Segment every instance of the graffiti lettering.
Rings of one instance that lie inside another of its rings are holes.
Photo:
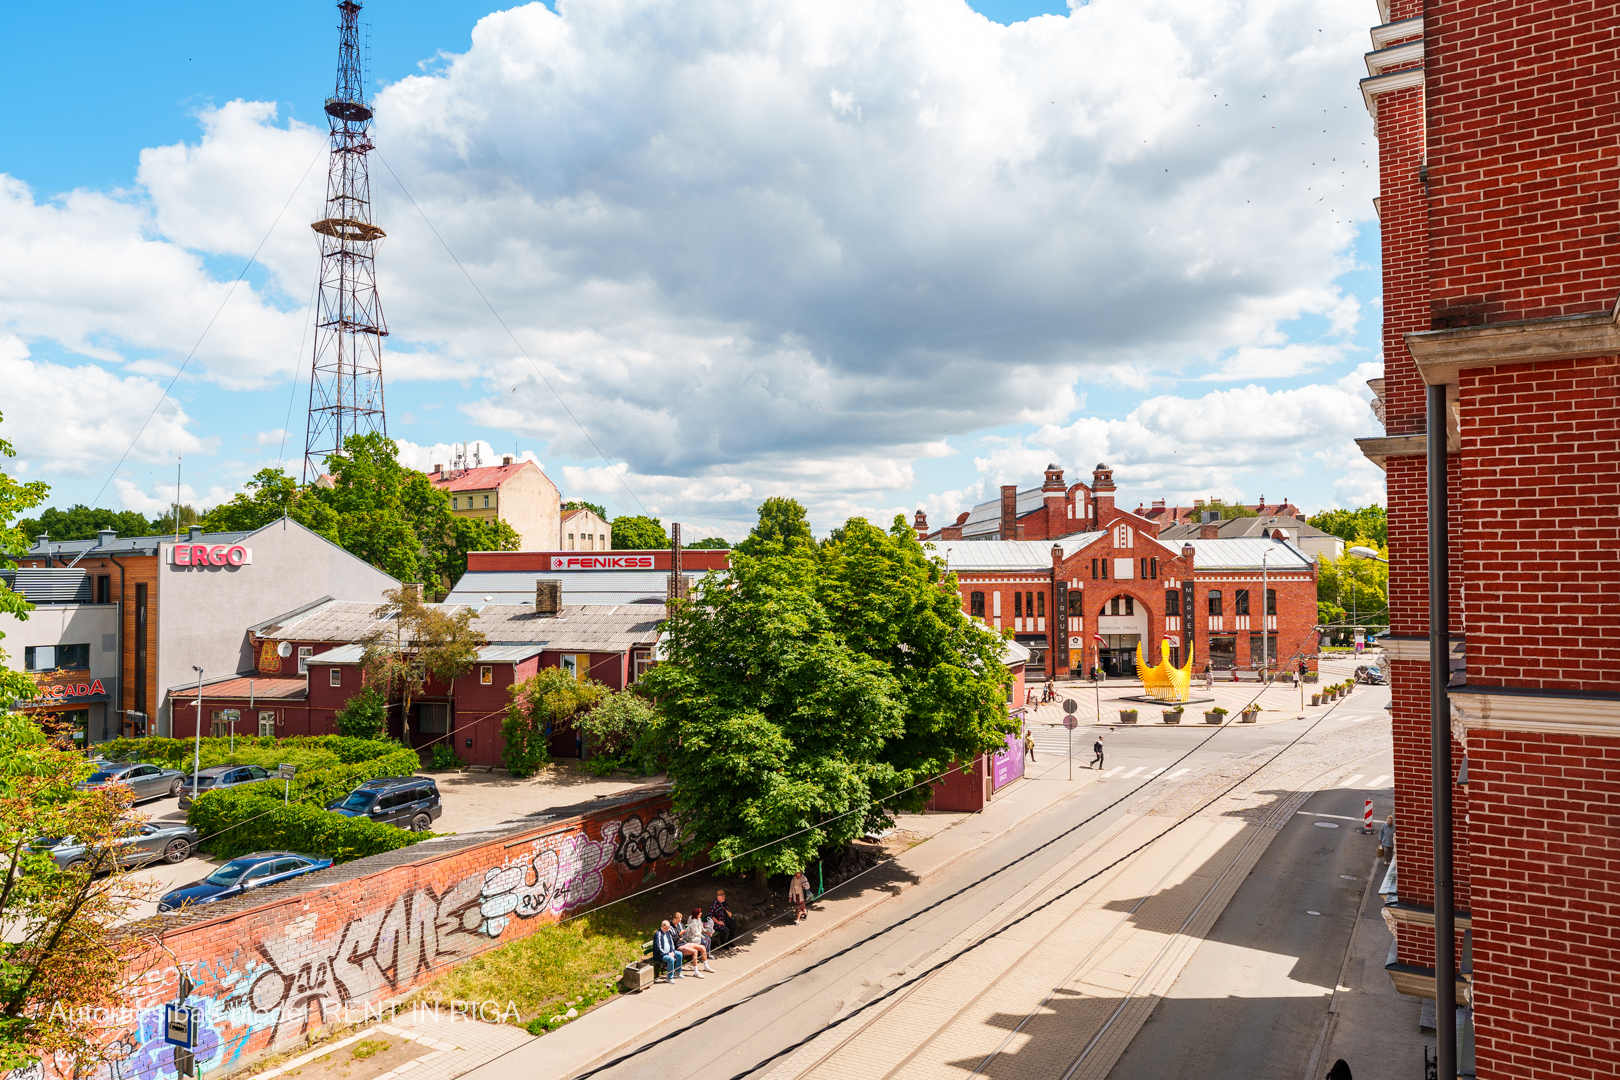
[[[618,845],[614,855],[615,860],[632,869],[638,869],[643,865],[674,854],[680,845],[680,824],[671,812],[663,811],[644,824],[639,817],[631,816],[623,821]]]

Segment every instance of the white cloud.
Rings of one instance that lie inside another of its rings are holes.
[[[133,510],[155,519],[173,511],[176,487],[173,483],[152,485],[150,492],[133,482],[120,477],[113,481],[120,505],[126,510]],[[226,487],[212,486],[205,492],[201,492],[191,484],[182,483],[179,487],[181,504],[203,511],[229,499],[236,492]]]
[[[954,0],[602,0],[501,11],[478,22],[469,51],[379,94],[376,143],[531,357],[525,360],[374,155],[381,301],[390,321],[387,379],[459,381],[468,418],[545,445],[546,456],[589,464],[605,453],[645,503],[736,522],[767,494],[795,493],[823,520],[884,507],[915,481],[911,462],[969,434],[1011,425],[1041,425],[1032,437],[989,447],[984,476],[1041,467],[1054,440],[1081,458],[1135,460],[1165,484],[1208,485],[1231,463],[1210,430],[1232,424],[1239,457],[1300,471],[1290,438],[1344,439],[1346,395],[1321,386],[1280,393],[1249,385],[1197,399],[1150,398],[1126,420],[1067,419],[1083,402],[1076,381],[1148,389],[1167,373],[1245,383],[1339,363],[1361,308],[1334,284],[1374,191],[1358,157],[1368,136],[1355,91],[1366,13],[1302,1],[1104,0],[1004,28]],[[258,102],[201,111],[200,141],[146,150],[132,191],[43,198],[0,176],[0,329],[155,374],[175,369],[227,291],[202,258],[245,259],[297,189],[259,257],[269,277],[240,284],[186,374],[232,387],[255,386],[302,368],[315,252],[307,223],[321,212],[324,134]],[[1282,325],[1309,314],[1326,327],[1326,343],[1292,343]],[[1156,462],[1152,447],[1181,440],[1188,460]],[[444,448],[411,444],[412,463],[431,466]],[[584,494],[597,479],[587,467],[563,487]],[[19,438],[31,462],[55,459]]]
[[[210,450],[213,444],[190,431],[191,419],[174,398],[162,399],[161,384],[140,376],[121,377],[94,363],[70,366],[32,359],[26,346],[16,336],[0,335],[0,385],[5,387],[3,402],[6,438],[20,448],[33,470],[48,480],[52,475],[101,478],[129,448],[128,463],[173,462],[176,454],[191,454]]]
[[[283,428],[277,428],[256,433],[254,439],[256,446],[282,446],[289,437],[289,432]]]

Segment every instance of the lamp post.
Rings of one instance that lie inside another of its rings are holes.
[[[203,694],[202,690],[203,676],[203,669],[193,664],[193,670],[197,672],[198,679],[196,709],[196,717],[194,749],[193,794],[193,803],[197,800],[199,787],[201,720],[203,713]]]
[[[1262,662],[1260,676],[1262,686],[1266,685],[1266,673],[1269,667],[1269,604],[1268,571],[1269,548],[1262,551],[1262,593],[1260,605],[1262,610]]]

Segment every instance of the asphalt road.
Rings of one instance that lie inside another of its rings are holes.
[[[1028,820],[936,878],[916,886],[658,1031],[648,1041],[676,1031],[672,1038],[596,1075],[614,1080],[696,1078],[727,1080],[816,1032],[851,1004],[881,994],[881,981],[918,962],[992,910],[1087,839],[1114,824],[1143,788],[1145,774],[1099,782]],[[1323,915],[1288,917],[1288,933],[1268,939],[1273,951],[1252,946],[1269,958],[1249,976],[1256,987],[1272,986],[1282,976],[1312,988],[1295,1009],[1290,1001],[1279,1002],[1271,1015],[1259,1010],[1243,1021],[1250,1040],[1260,1027],[1288,1045],[1276,1051],[1279,1060],[1301,1042],[1300,1070],[1317,1034],[1303,1008],[1315,1008],[1318,1031],[1363,883],[1344,881],[1337,874],[1365,874],[1366,861],[1349,852],[1353,823],[1339,820],[1340,830],[1317,829],[1302,816],[1286,828],[1269,854],[1229,910],[1274,911],[1274,930],[1281,932],[1285,913],[1305,904]],[[1148,771],[1165,767],[1207,736],[1204,732],[1120,728],[1108,734],[1108,765]],[[1282,745],[1299,735],[1309,720],[1255,728],[1228,726],[1171,772]],[[1203,1048],[1186,1063],[1224,1068],[1226,1058],[1253,1058],[1255,1044],[1239,1037],[1213,1038],[1220,1016],[1199,1020]],[[1355,717],[1382,716],[1389,692],[1363,687],[1315,732],[1320,735],[1356,724]],[[953,891],[1066,832],[1116,799],[1122,804],[1076,832],[954,899],[944,899]],[[1140,1076],[1211,1075],[1258,1076],[1251,1068],[1232,1072],[1165,1071],[1144,1060]],[[1267,941],[1263,924],[1222,931],[1238,941]],[[1327,793],[1312,801],[1343,810],[1360,795]],[[757,992],[760,996],[705,1024],[693,1023]],[[800,970],[805,972],[771,991],[767,987]],[[1207,975],[1218,988],[1220,969],[1211,965]]]

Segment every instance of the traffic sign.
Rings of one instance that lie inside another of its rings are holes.
[[[198,1034],[201,1008],[170,1003],[165,1006],[165,1043],[189,1050],[195,1049],[198,1041]]]
[[[1063,706],[1063,711],[1068,714],[1072,715],[1077,712],[1078,706],[1074,699],[1065,699]]]
[[[191,1050],[177,1047],[174,1053],[174,1067],[178,1076],[185,1077],[191,1076],[196,1072],[195,1057]]]
[[[1078,720],[1076,716],[1072,714],[1064,715],[1062,722],[1064,727],[1072,731],[1078,726]]]

